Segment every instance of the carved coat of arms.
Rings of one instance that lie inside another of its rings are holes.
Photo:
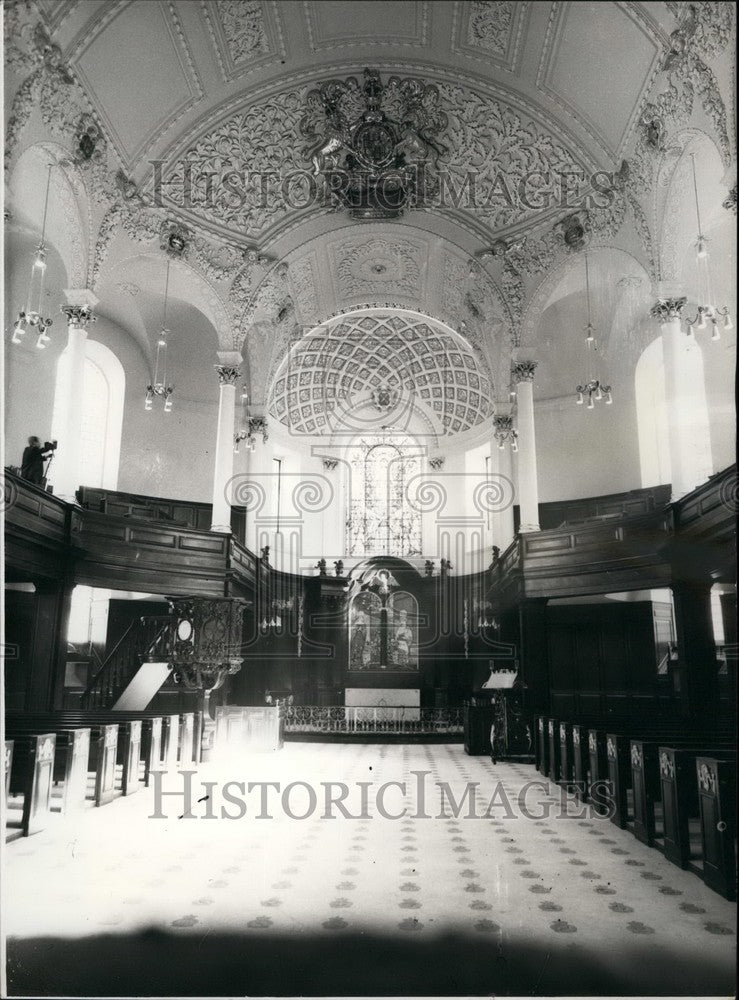
[[[324,82],[307,94],[307,111],[300,123],[300,131],[309,141],[302,151],[304,158],[310,162],[326,204],[348,210],[354,218],[364,220],[396,218],[407,208],[423,204],[438,188],[438,160],[447,150],[436,137],[447,127],[447,116],[439,107],[439,89],[414,78],[390,77],[384,85],[377,70],[365,69],[363,85],[354,77]]]

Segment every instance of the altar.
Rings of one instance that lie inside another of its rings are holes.
[[[347,709],[352,709],[351,716],[358,721],[372,721],[385,715],[390,719],[400,719],[416,721],[420,720],[420,688],[345,688],[345,705]]]

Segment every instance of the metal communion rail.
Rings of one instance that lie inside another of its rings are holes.
[[[461,734],[463,730],[463,710],[459,708],[421,708],[409,706],[326,707],[314,706],[287,706],[285,712],[285,733],[388,733],[411,734]]]

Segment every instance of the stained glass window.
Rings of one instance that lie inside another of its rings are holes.
[[[349,448],[350,479],[347,526],[349,556],[364,557],[383,554],[401,557],[421,554],[421,513],[411,508],[406,497],[407,486],[411,479],[421,471],[421,449],[411,437],[397,435],[362,437]]]

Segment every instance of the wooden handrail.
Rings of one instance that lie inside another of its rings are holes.
[[[106,689],[110,696],[115,696],[130,680],[135,673],[151,654],[171,625],[171,618],[167,616],[142,616],[132,622],[115,645],[89,683],[82,696],[82,704],[86,707],[111,707],[99,704]],[[148,637],[142,648],[135,641],[141,628],[151,624],[159,626],[152,637]]]

